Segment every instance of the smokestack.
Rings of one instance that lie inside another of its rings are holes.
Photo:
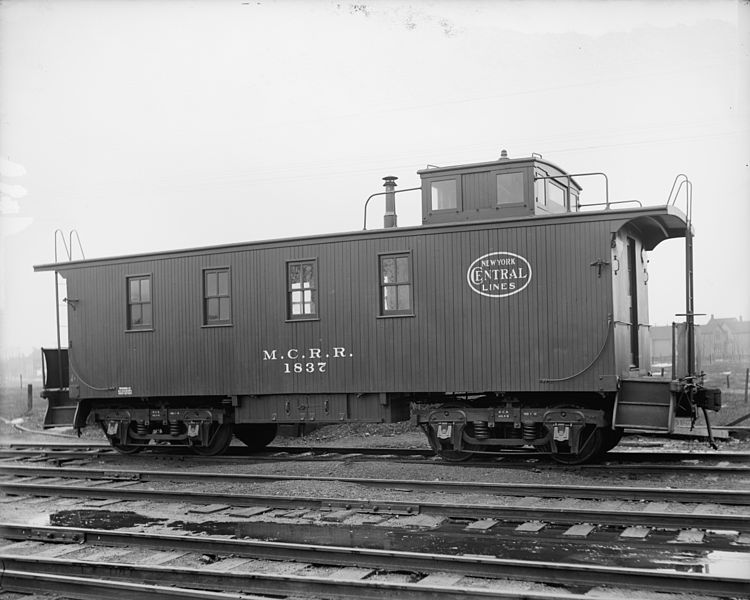
[[[386,192],[385,196],[386,202],[384,220],[384,228],[393,228],[397,227],[397,217],[395,209],[395,194],[396,180],[399,177],[393,176],[387,176],[382,179],[385,181],[384,186],[386,188]]]

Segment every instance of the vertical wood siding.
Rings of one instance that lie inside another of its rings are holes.
[[[612,221],[573,219],[555,224],[505,224],[364,235],[335,241],[303,240],[285,246],[257,245],[211,253],[191,252],[184,255],[76,268],[66,272],[70,295],[80,299],[75,311],[69,310],[72,364],[87,385],[81,383],[81,396],[98,397],[106,394],[92,388],[131,386],[135,396],[377,392],[447,392],[599,390],[601,375],[616,375],[612,338],[597,364],[578,377],[566,379],[592,362],[606,337],[613,292],[611,272],[604,268],[600,278],[591,263],[599,258],[609,260]],[[484,297],[472,291],[466,281],[467,269],[480,255],[502,251],[522,255],[534,269],[530,285],[520,292],[504,298]],[[379,318],[379,253],[411,251],[414,316]],[[287,321],[286,262],[317,258],[319,320]],[[231,267],[232,326],[202,327],[202,269],[209,267]],[[154,331],[126,332],[126,277],[141,274],[152,274]],[[309,360],[264,360],[264,350],[282,357],[292,348],[307,357],[311,348],[321,348],[327,372],[284,374],[284,364]],[[345,347],[344,358],[332,358],[334,347]],[[541,379],[565,379],[543,384]]]

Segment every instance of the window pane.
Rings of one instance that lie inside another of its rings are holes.
[[[398,288],[398,302],[397,302],[399,310],[408,310],[411,308],[410,293],[410,285],[399,285]]]
[[[383,286],[383,311],[392,311],[398,309],[398,299],[396,290],[396,286]]]
[[[432,210],[456,209],[457,205],[456,180],[448,180],[446,181],[433,182],[431,185],[431,194]]]
[[[205,296],[208,297],[216,296],[218,291],[217,276],[217,272],[205,272]]]
[[[208,322],[217,320],[219,317],[219,298],[210,298],[206,300],[206,319]]]
[[[308,314],[317,314],[317,293],[314,290],[310,291],[305,291],[305,301],[307,309],[306,312]]]
[[[219,305],[219,319],[223,321],[230,321],[230,299],[227,297],[223,297],[218,299]]]
[[[136,279],[129,279],[129,303],[140,302],[140,280]]]
[[[409,282],[409,276],[408,257],[400,257],[396,259],[397,270],[397,274],[396,281],[401,283],[402,282]]]
[[[142,324],[145,326],[149,326],[152,324],[152,320],[151,316],[152,314],[151,303],[141,305],[142,311]]]
[[[151,302],[150,291],[150,278],[144,278],[140,280],[140,302]]]
[[[393,283],[395,280],[396,272],[395,259],[391,258],[381,258],[381,283]]]
[[[308,288],[314,287],[314,279],[313,264],[304,264],[302,268],[303,268],[303,287]]]
[[[294,303],[300,303],[302,300],[302,292],[300,291],[293,291],[291,295],[292,301]]]
[[[548,181],[548,187],[547,191],[548,195],[548,200],[551,202],[561,206],[565,206],[565,191],[557,185],[552,182],[553,181]]]
[[[289,265],[289,280],[291,288],[297,288],[301,287],[301,266],[296,264]]]
[[[229,271],[222,271],[217,273],[218,277],[218,294],[222,296],[229,296]]]
[[[505,173],[497,175],[497,198],[498,204],[521,203],[524,201],[524,174],[519,172],[514,173]]]
[[[543,206],[546,205],[546,180],[535,180],[535,191],[536,203],[537,203]]]
[[[130,316],[131,314],[131,321],[130,325],[133,326],[142,325],[142,313],[140,304],[135,304],[131,306]]]
[[[298,315],[302,314],[302,305],[298,303],[293,303],[292,306],[292,315]]]

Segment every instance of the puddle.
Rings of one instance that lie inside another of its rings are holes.
[[[655,566],[661,570],[674,570],[682,572],[701,573],[729,577],[747,577],[747,573],[750,573],[750,553],[741,552],[718,551],[714,550],[701,553],[688,553],[682,552],[671,557],[667,560],[659,559],[653,561]]]
[[[49,516],[49,524],[53,526],[91,528],[110,530],[121,528],[127,528],[139,525],[159,523],[167,519],[148,517],[131,511],[127,511],[83,510],[74,510],[60,511]]]
[[[38,514],[33,516],[29,518],[26,524],[32,527],[44,527],[50,525],[49,518],[47,514],[41,513],[43,514]]]
[[[746,553],[739,553],[720,551],[711,551],[706,556],[706,573],[723,576],[746,576],[750,571],[750,554]]]

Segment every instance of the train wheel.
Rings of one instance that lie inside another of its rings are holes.
[[[278,426],[275,424],[234,424],[234,436],[249,448],[253,452],[262,450],[276,437]]]
[[[443,460],[450,462],[461,462],[465,461],[469,459],[473,456],[473,452],[461,450],[446,449],[444,450],[440,449],[437,453]]]
[[[134,454],[142,451],[148,444],[148,440],[137,439],[133,439],[128,435],[129,443],[120,443],[115,441],[116,437],[106,436],[111,446],[116,451],[121,454]],[[106,435],[106,427],[104,423],[100,423],[102,430]],[[131,427],[129,427],[127,432],[130,432]]]
[[[587,425],[581,433],[581,440],[578,453],[574,454],[558,452],[551,454],[552,459],[561,464],[572,465],[582,464],[595,458],[604,452],[605,438],[603,428],[592,425]]]
[[[224,453],[231,443],[232,437],[232,424],[228,423],[219,424],[213,423],[211,429],[211,437],[208,445],[204,446],[193,445],[192,448],[195,453],[204,456],[216,456]]]
[[[579,450],[575,454],[563,452],[551,452],[551,448],[550,444],[545,444],[544,448],[539,448],[541,451],[549,453],[552,459],[560,464],[571,465],[583,464],[596,458],[605,452],[606,440],[606,429],[590,424],[584,426],[580,434],[579,443]],[[584,408],[584,406],[573,403],[559,403],[554,406],[555,409],[568,409],[575,410]],[[564,446],[568,444],[563,442]],[[561,444],[557,444],[558,448]]]
[[[123,454],[134,454],[140,452],[148,445],[147,443],[129,444],[122,444],[116,443],[111,440],[110,439],[110,443],[113,449],[115,449],[118,453]]]
[[[473,452],[462,450],[455,450],[451,443],[446,443],[438,439],[432,427],[426,424],[421,425],[431,447],[435,452],[439,456],[444,460],[450,462],[460,462],[465,461],[473,456]]]

